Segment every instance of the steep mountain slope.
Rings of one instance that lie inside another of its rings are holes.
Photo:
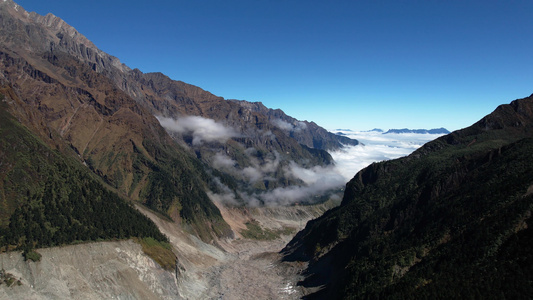
[[[49,125],[71,144],[86,163],[117,188],[131,197],[142,199],[147,194],[143,184],[149,179],[147,170],[133,166],[136,160],[130,156],[116,157],[125,149],[140,148],[141,138],[129,136],[135,134],[157,139],[156,144],[169,144],[150,114],[156,115],[171,135],[192,156],[198,158],[216,170],[207,177],[217,176],[216,182],[211,185],[211,189],[232,190],[235,198],[242,203],[242,192],[249,194],[295,185],[306,185],[303,181],[287,172],[293,164],[306,168],[333,164],[331,157],[325,150],[338,148],[345,144],[357,145],[357,141],[335,135],[312,123],[298,121],[277,110],[268,109],[261,104],[242,101],[225,100],[199,88],[179,81],[174,81],[160,73],[145,74],[121,64],[118,59],[103,52],[73,28],[51,13],[45,16],[27,12],[11,0],[0,2],[0,38],[6,71],[3,75],[16,89],[23,102],[17,110],[27,114],[36,109],[45,112],[41,124],[34,124],[32,130],[42,130],[42,123]],[[172,201],[168,197],[160,204],[153,200],[149,204],[168,214]],[[19,72],[26,72],[26,76],[37,78],[40,83],[24,78]],[[113,127],[105,125],[109,116],[115,121]],[[111,141],[119,141],[113,149],[107,149]],[[135,133],[115,129],[131,127]],[[103,132],[108,136],[104,139],[98,139]],[[57,91],[56,83],[65,86]],[[72,94],[63,98],[63,93]],[[60,96],[64,101],[55,101]],[[91,103],[97,105],[93,110]],[[86,97],[84,101],[76,99]],[[151,127],[147,130],[139,127]]]
[[[7,104],[4,96],[0,94],[0,175],[0,249],[22,248],[26,249],[67,244],[76,241],[94,241],[104,239],[122,239],[132,237],[150,237],[163,242],[169,242],[151,221],[114,193],[108,190],[83,166],[71,158],[51,149],[16,120],[6,110]]]
[[[533,236],[531,212],[533,199],[533,95],[499,107],[492,113],[470,127],[455,132],[428,143],[407,157],[391,161],[376,163],[359,172],[347,185],[341,206],[328,212],[318,219],[310,222],[284,249],[285,259],[309,261],[306,279],[300,284],[316,290],[309,298],[470,298],[529,298],[533,296],[532,244]],[[325,289],[316,291],[323,284]]]
[[[92,44],[63,22],[52,16],[43,17],[28,13],[11,1],[2,1],[0,5],[0,70],[0,82],[6,96],[7,111],[45,142],[65,155],[76,158],[79,163],[84,163],[107,183],[123,194],[138,200],[172,218],[190,225],[193,231],[208,241],[214,236],[225,236],[231,234],[215,205],[211,202],[206,193],[209,178],[196,158],[180,147],[172,140],[153,115],[116,86],[109,78],[95,71],[96,67],[81,62],[63,49],[74,49],[90,58],[99,57],[88,50]],[[63,40],[61,36],[70,36]]]

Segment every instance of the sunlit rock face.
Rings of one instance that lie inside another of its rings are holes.
[[[119,59],[102,51],[75,29],[53,14],[42,16],[35,13],[29,13],[11,1],[7,1],[2,4],[2,24],[0,40],[6,48],[5,69],[10,65],[24,63],[32,70],[29,74],[33,81],[15,82],[28,75],[14,75],[24,70],[10,70],[5,79],[20,86],[19,92],[22,99],[27,102],[40,97],[45,99],[33,104],[44,112],[44,122],[51,124],[76,150],[84,160],[97,150],[99,158],[92,154],[91,161],[101,176],[105,176],[126,193],[136,198],[142,191],[127,178],[134,170],[129,166],[134,160],[123,162],[126,166],[126,175],[112,165],[106,166],[99,162],[109,149],[94,149],[94,139],[100,137],[97,130],[110,129],[119,141],[113,152],[124,151],[130,139],[137,147],[144,142],[142,136],[133,138],[130,134],[115,134],[127,128],[119,129],[123,124],[139,133],[140,123],[149,124],[144,114],[148,112],[160,119],[170,135],[184,149],[210,167],[218,171],[219,184],[209,184],[214,191],[231,189],[241,203],[258,202],[265,205],[269,196],[263,197],[262,193],[293,186],[304,187],[307,183],[289,171],[292,164],[309,169],[331,165],[333,160],[327,151],[339,149],[345,145],[357,145],[358,141],[331,133],[312,122],[295,120],[280,110],[269,109],[259,102],[228,100],[214,95],[198,87],[179,81],[172,80],[162,73],[143,73],[137,69],[133,70],[121,63]],[[231,168],[221,168],[219,163],[221,157],[234,162]],[[302,198],[291,200],[286,195],[283,202],[304,202],[309,200]],[[107,124],[99,126],[102,119],[107,123],[111,116],[113,128]],[[53,85],[58,85],[70,94],[66,96]],[[19,55],[24,62],[7,62],[13,59],[18,60]],[[172,122],[181,126],[177,131]],[[343,182],[339,182],[336,188],[342,188]],[[323,189],[323,195],[332,193]],[[150,132],[149,137],[158,136]]]

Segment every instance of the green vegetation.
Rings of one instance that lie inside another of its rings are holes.
[[[13,274],[9,273],[8,273],[3,269],[1,269],[0,272],[0,286],[1,284],[5,284],[9,287],[13,286],[15,284],[19,286],[22,285],[21,281],[16,279],[16,278]]]
[[[531,108],[523,107],[519,112],[520,124],[508,115],[493,115],[477,125],[429,143],[408,157],[374,164],[363,170],[348,184],[342,204],[309,224],[285,249],[287,260],[310,260],[309,274],[313,274],[301,283],[305,286],[328,285],[325,289],[308,298],[377,299],[529,299],[533,297],[533,220],[531,212],[533,208],[533,195],[530,191],[533,184],[533,159],[532,116],[524,117],[524,112],[531,112]],[[532,105],[532,99],[525,99],[523,104]],[[487,123],[497,128],[487,131]]]
[[[150,237],[146,237],[141,239],[135,239],[142,247],[143,252],[149,256],[157,262],[160,266],[169,271],[174,271],[176,267],[176,257],[172,251],[170,244],[167,242],[155,240],[155,239]]]
[[[30,249],[68,244],[83,241],[93,241],[113,239],[123,239],[133,237],[149,237],[162,242],[168,242],[167,237],[160,232],[153,222],[117,195],[106,188],[81,164],[51,149],[10,116],[2,104],[0,108],[0,153],[2,153],[2,167],[0,171],[0,204],[2,213],[0,217],[0,249],[25,249],[25,257],[32,260],[37,259],[37,254]]]
[[[26,261],[29,260],[34,261],[32,262],[37,262],[41,260],[42,255],[34,250],[25,250],[22,255]]]
[[[284,227],[280,229],[274,230],[269,229],[261,227],[258,221],[252,220],[245,223],[247,228],[239,233],[245,238],[260,240],[273,240],[277,239],[282,235],[286,235],[293,234],[297,229],[289,227]]]
[[[273,240],[279,238],[279,234],[277,234],[273,231],[269,229],[266,229],[262,228],[258,222],[254,220],[245,223],[247,229],[240,232],[243,237],[245,238],[261,240]]]
[[[153,170],[148,175],[148,182],[140,193],[147,206],[173,218],[173,212],[178,212],[179,217],[186,222],[199,237],[205,241],[210,242],[214,237],[231,236],[231,230],[229,226],[223,219],[218,208],[214,205],[205,192],[205,187],[212,179],[204,170],[204,166],[197,160],[187,155],[181,155],[172,148],[166,148],[145,139],[143,146],[156,161],[151,163],[147,157],[142,157],[141,161]]]

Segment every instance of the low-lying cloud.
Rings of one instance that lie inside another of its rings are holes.
[[[298,203],[313,203],[316,198],[327,194],[334,190],[341,189],[359,171],[373,162],[393,159],[408,155],[425,143],[440,136],[427,134],[384,134],[373,132],[346,132],[345,134],[362,142],[365,145],[349,146],[331,153],[336,165],[327,167],[317,166],[310,168],[304,168],[292,161],[282,168],[285,177],[300,180],[303,184],[280,187],[260,193],[248,193],[240,192],[238,196],[251,206],[264,205],[270,206],[287,205]],[[271,173],[277,171],[280,164],[280,158],[278,153],[262,162],[255,160],[252,165],[240,170],[236,167],[237,163],[222,152],[213,157],[213,165],[218,168],[222,168],[246,179],[251,183],[261,180],[268,180]],[[236,203],[235,194],[229,188],[225,188],[221,194],[210,194],[211,199],[230,204]],[[244,152],[253,158],[256,151],[253,147]]]
[[[236,162],[236,161],[232,159],[228,156],[224,154],[219,152],[219,153],[214,154],[212,164],[214,168],[221,169],[231,169],[235,168]]]
[[[279,153],[275,151],[267,156],[260,160],[256,157],[258,151],[254,148],[248,148],[243,152],[248,156],[248,160],[251,165],[241,168],[238,166],[237,162],[224,153],[220,152],[215,154],[212,159],[212,166],[219,170],[226,172],[251,184],[255,183],[262,180],[268,180],[272,178],[272,174],[277,171],[280,163],[280,157]]]
[[[279,187],[268,191],[255,193],[251,194],[242,192],[238,195],[250,206],[266,205],[270,206],[289,205],[297,203],[310,203],[315,201],[315,199],[334,189],[340,189],[345,185],[346,180],[335,166],[321,167],[323,166],[317,166],[310,168],[304,168],[291,161],[288,165],[281,169],[285,177],[301,181],[302,185],[294,185],[286,187]],[[255,167],[247,167],[241,170],[235,169],[235,162],[222,154],[215,157],[216,164],[221,167],[225,167],[227,172],[229,170],[235,174],[239,171],[251,184],[259,180],[274,179],[268,177],[279,168],[279,155],[263,164]],[[228,204],[235,204],[235,199],[234,195],[226,186],[221,193],[217,194],[211,193],[209,195],[213,200],[222,202]]]
[[[285,170],[286,176],[299,179],[305,183],[305,185],[284,187],[274,189],[256,196],[257,198],[261,199],[264,204],[269,206],[278,205],[288,205],[296,203],[313,203],[315,198],[323,196],[327,192],[336,189],[342,188],[346,182],[344,177],[340,174],[338,169],[334,166],[323,167],[317,166],[310,168],[303,168],[292,161]]]
[[[221,203],[228,205],[238,205],[239,203],[235,194],[232,190],[221,182],[219,178],[215,177],[214,181],[220,191],[219,193],[214,193],[210,191],[206,191],[209,198],[213,201]]]
[[[243,199],[247,205],[254,206],[265,205],[269,206],[290,205],[297,203],[313,203],[321,196],[339,197],[331,191],[340,190],[359,171],[374,162],[389,160],[408,155],[427,142],[441,136],[429,134],[384,134],[377,132],[355,132],[347,131],[343,133],[352,138],[358,139],[362,144],[355,146],[347,146],[340,150],[330,153],[335,161],[335,166],[316,166],[309,168],[305,168],[292,161],[282,163],[281,155],[275,151],[266,157],[258,158],[258,151],[254,148],[248,148],[244,152],[248,157],[249,165],[243,168],[238,166],[237,162],[222,152],[215,154],[212,158],[212,165],[216,168],[242,179],[252,185],[260,181],[273,180],[275,172],[282,172],[285,177],[294,181],[300,181],[301,185],[294,185],[276,188],[262,192],[235,192],[219,183],[218,193],[208,193],[212,200],[230,204],[236,204]],[[286,130],[293,130],[297,127],[280,120],[279,127],[285,126]]]
[[[204,142],[211,142],[215,141],[224,143],[230,138],[239,136],[238,132],[232,128],[216,122],[214,120],[197,116],[187,116],[176,119],[162,117],[158,117],[159,122],[166,130],[183,134],[191,134],[193,138],[191,143],[195,146],[202,144]]]
[[[359,171],[372,163],[387,160],[393,159],[409,155],[424,144],[443,135],[427,134],[416,134],[412,133],[400,134],[383,134],[379,132],[360,132],[344,131],[343,133],[347,136],[358,140],[365,145],[347,146],[337,151],[330,153],[335,161],[339,171],[345,178],[348,182]]]
[[[298,121],[293,124],[285,121],[281,119],[276,119],[271,121],[272,124],[277,127],[285,131],[294,132],[298,132],[307,128],[307,124],[304,122]]]

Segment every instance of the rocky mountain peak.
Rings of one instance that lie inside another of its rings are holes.
[[[29,18],[30,14],[23,8],[12,0],[1,0],[0,3],[0,10],[5,11],[7,11],[14,16],[25,19]]]
[[[60,18],[50,13],[44,16],[40,15],[35,12],[28,12],[11,0],[0,1],[1,24],[0,31],[2,34],[0,41],[12,48],[17,48],[29,50],[33,52],[41,53],[49,51],[60,51],[65,52],[88,64],[97,72],[102,72],[110,67],[114,69],[114,72],[126,72],[131,70],[128,67],[121,63],[119,59],[104,52],[96,47],[92,42],[70,25]]]
[[[3,0],[0,3],[0,9],[3,9],[7,11],[16,19],[20,20],[26,25],[32,25],[33,22],[43,26],[51,31],[52,35],[63,34],[75,39],[79,43],[81,43],[88,47],[95,48],[97,47],[74,28],[58,17],[50,13],[44,16],[40,15],[35,12],[28,12],[23,8],[11,0]]]
[[[42,16],[36,13],[30,13],[30,16],[34,21],[43,25],[55,33],[56,36],[61,39],[66,35],[70,38],[75,40],[76,42],[84,45],[87,47],[97,50],[97,47],[89,40],[85,36],[80,33],[73,27],[68,24],[60,18],[50,13],[44,16]]]
[[[8,7],[10,8],[18,11],[20,9],[24,11],[20,6],[13,1],[11,0],[2,0],[0,3],[0,7]]]

